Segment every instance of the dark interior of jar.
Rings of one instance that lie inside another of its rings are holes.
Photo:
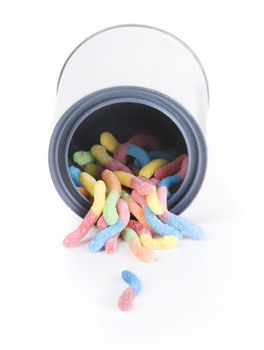
[[[175,123],[166,115],[160,111],[152,107],[138,103],[115,103],[97,110],[88,116],[77,128],[71,140],[68,155],[69,163],[71,163],[73,153],[79,150],[88,150],[95,144],[99,144],[100,134],[105,131],[111,132],[120,143],[125,143],[132,135],[139,133],[146,133],[154,136],[163,143],[163,149],[175,149],[178,154],[187,154],[187,147],[183,136],[180,130]]]

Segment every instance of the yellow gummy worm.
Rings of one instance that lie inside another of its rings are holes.
[[[113,160],[113,159],[107,152],[105,147],[101,145],[94,145],[91,149],[90,151],[91,153],[97,161],[103,165]]]
[[[81,172],[79,178],[79,180],[81,183],[87,190],[93,197],[94,195],[94,188],[96,183],[96,179],[92,176],[89,174],[85,172]]]
[[[100,167],[97,164],[93,163],[89,163],[85,165],[85,172],[86,172],[92,176],[95,177],[97,177],[99,174]]]
[[[108,151],[112,153],[114,153],[120,145],[118,141],[116,139],[110,132],[102,132],[100,136],[100,141],[101,145],[103,145],[106,149]]]
[[[176,236],[166,236],[158,238],[152,238],[151,235],[147,234],[141,234],[140,237],[141,242],[144,247],[151,249],[158,249],[162,250],[163,249],[167,249],[172,248],[176,246],[178,241]]]
[[[131,181],[135,176],[132,174],[121,171],[115,171],[114,173],[119,180],[121,184],[122,185],[126,187],[131,188]]]
[[[168,163],[168,161],[164,159],[156,159],[151,161],[144,166],[143,166],[139,172],[139,176],[142,176],[149,179],[150,178],[154,175],[155,171],[160,167]]]
[[[157,215],[162,215],[164,211],[164,209],[161,203],[158,198],[157,191],[156,187],[154,185],[151,191],[146,197],[146,201],[148,205],[152,212],[156,214]]]
[[[97,180],[94,186],[94,199],[93,203],[91,207],[92,212],[96,215],[97,219],[102,214],[105,203],[106,189],[106,187],[104,181],[100,180]]]

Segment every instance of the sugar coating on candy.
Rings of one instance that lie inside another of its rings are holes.
[[[138,222],[142,224],[143,226],[148,227],[148,225],[145,218],[144,212],[141,206],[138,204],[136,202],[132,197],[128,196],[126,199],[127,203],[128,203],[129,209],[131,213],[138,221]]]
[[[102,178],[105,182],[107,186],[110,190],[116,190],[120,192],[121,192],[121,185],[119,180],[115,174],[111,171],[107,169],[102,172]]]
[[[122,185],[129,188],[137,190],[140,194],[145,195],[146,195],[152,191],[153,185],[150,181],[141,177],[136,177],[135,175],[126,173],[127,172],[119,171],[114,171],[115,174],[119,180],[121,184]]]
[[[143,166],[139,172],[139,176],[142,176],[148,179],[152,177],[157,169],[158,169],[162,166],[168,163],[169,162],[165,159],[155,159],[151,161],[144,166]],[[155,177],[157,177],[156,175]]]
[[[138,177],[134,176],[131,181],[131,188],[135,190],[139,193],[144,196],[150,193],[153,187],[153,184],[149,180],[139,176]]]
[[[122,238],[128,243],[133,239],[137,239],[138,241],[140,240],[138,236],[138,235],[135,230],[131,229],[130,227],[126,227],[122,232]]]
[[[157,258],[153,252],[150,249],[142,247],[140,239],[137,234],[136,231],[129,227],[126,227],[122,232],[122,236],[125,241],[129,244],[130,249],[135,256],[141,261],[144,262],[153,262],[157,260]]]
[[[166,186],[167,190],[168,190],[167,195],[168,200],[172,195],[171,191],[170,193],[170,189],[172,186],[179,185],[177,184],[181,183],[182,179],[177,173],[176,175],[168,176],[164,178],[159,182],[158,187]]]
[[[104,166],[113,171],[121,171],[129,173],[132,173],[132,171],[125,165],[118,161],[114,159],[110,161],[105,163]]]
[[[73,154],[73,161],[80,166],[82,166],[92,162],[95,160],[91,153],[86,151],[78,151]]]
[[[146,204],[146,200],[145,199],[143,195],[142,197],[142,195],[137,192],[139,191],[133,190],[131,193],[131,197],[143,208],[145,208]]]
[[[107,168],[113,171],[122,171],[126,172],[131,173],[131,170],[119,161],[113,159],[107,152],[105,147],[101,145],[95,145],[90,149],[91,153],[98,162],[103,165]]]
[[[141,291],[142,287],[142,284],[139,278],[132,272],[128,270],[123,270],[121,274],[121,276],[124,282],[126,282],[129,286],[130,287],[134,289],[137,294]]]
[[[158,185],[160,181],[161,180],[154,178],[156,177],[151,177],[153,178],[150,178],[151,183],[156,186],[158,186]]]
[[[152,190],[146,197],[146,201],[150,209],[151,209],[153,213],[157,215],[161,215],[163,212],[163,207],[158,198],[157,194],[157,190],[155,186],[153,186]]]
[[[107,196],[104,207],[103,214],[105,220],[108,225],[112,225],[116,223],[118,220],[118,215],[116,207],[117,202],[120,197],[121,191],[121,185],[118,179],[115,174],[111,171],[107,169],[102,172],[102,178],[105,182],[107,186],[110,191]]]
[[[103,211],[103,216],[105,220],[108,225],[114,225],[118,220],[118,215],[116,207],[117,201],[119,200],[120,196],[120,192],[116,190],[111,190],[108,194],[106,199],[105,204]]]
[[[175,174],[180,170],[183,159],[187,156],[185,155],[181,155],[173,161],[167,164],[162,166],[156,170],[154,176],[159,179],[161,180],[162,179],[165,177],[170,176]]]
[[[81,183],[92,196],[94,195],[94,188],[96,181],[96,179],[92,176],[89,174],[85,172],[81,172],[79,178],[80,183]]]
[[[115,253],[116,249],[117,249],[117,245],[119,236],[119,234],[116,234],[116,235],[107,240],[107,242],[105,244],[105,251],[107,254],[111,254]]]
[[[128,152],[129,143],[123,143],[125,144],[121,144],[117,149],[114,154],[114,159],[122,163],[126,163],[127,156]]]
[[[164,223],[152,212],[148,206],[146,206],[144,211],[147,223],[151,228],[153,231],[162,236],[166,236],[171,235],[181,238],[182,236],[181,232],[177,229],[169,225]]]
[[[85,165],[84,171],[91,175],[92,176],[97,179],[100,177],[103,170],[103,168],[94,163],[89,163]]]
[[[104,165],[108,162],[111,162],[113,158],[108,154],[105,147],[101,145],[95,145],[93,146],[92,146],[90,151],[91,153],[94,157],[100,164]]]
[[[100,136],[100,141],[101,145],[103,145],[106,149],[108,151],[112,153],[114,153],[118,148],[120,144],[119,143],[113,135],[109,132],[102,132]]]
[[[150,162],[150,158],[147,152],[143,149],[135,145],[131,144],[128,147],[128,155],[129,155],[135,158],[138,162],[141,167],[142,167],[148,163]]]
[[[150,235],[146,234],[142,234],[141,236],[140,234],[140,239],[143,246],[150,249],[159,250],[164,250],[168,249],[173,248],[177,245],[178,241],[176,237],[177,236],[165,236],[158,238],[152,238]]]
[[[80,173],[81,173],[80,169],[74,166],[70,166],[68,170],[69,170],[69,174],[72,180],[76,186],[81,187],[82,185],[79,180]]]
[[[97,221],[96,225],[98,229],[103,229],[107,227],[108,226],[105,220],[103,215],[101,215]]]
[[[175,247],[177,243],[177,238],[174,236],[165,236],[158,238],[152,238],[152,233],[145,227],[140,223],[135,220],[130,220],[128,224],[128,228],[129,227],[136,231],[139,235],[141,242],[141,243],[145,248],[154,249],[167,249]]]
[[[166,201],[167,193],[167,189],[164,185],[158,189],[158,195],[159,199],[163,206],[164,210],[164,214],[158,217],[165,223],[171,226],[176,228],[178,230],[183,234],[184,233],[191,238],[195,239],[196,240],[202,240],[204,237],[204,232],[202,228],[197,225],[194,224],[190,221],[182,217],[181,217],[169,212],[167,206],[167,199]]]
[[[144,147],[144,146],[151,150],[157,150],[162,148],[162,146],[159,140],[158,140],[153,136],[148,134],[142,133],[138,133],[140,134],[133,135],[128,141],[128,143],[136,145],[140,147]]]
[[[124,291],[121,295],[118,301],[118,306],[121,311],[128,311],[132,309],[133,307],[133,302],[137,294],[133,288],[129,287],[128,288],[124,290]]]
[[[103,181],[100,180],[96,182],[94,189],[94,199],[93,204],[90,209],[87,213],[82,222],[77,229],[66,236],[63,242],[64,246],[68,248],[68,247],[72,247],[76,245],[90,230],[97,220],[102,213],[105,201],[105,195],[106,189],[105,185]]]
[[[105,244],[108,239],[119,233],[126,227],[130,217],[130,214],[127,202],[120,198],[117,204],[117,209],[119,216],[119,218],[116,224],[107,227],[98,233],[97,234],[91,241],[89,246],[90,250],[90,251],[95,252],[101,249]]]

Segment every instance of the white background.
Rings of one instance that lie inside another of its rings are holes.
[[[263,269],[264,265],[263,194],[263,103],[264,59],[263,36],[264,27],[262,1],[123,1],[1,1],[0,16],[1,54],[0,58],[1,128],[1,225],[0,266],[1,272],[0,349],[99,349],[109,347],[118,349],[143,348],[164,349],[227,349],[238,348],[263,349]],[[208,126],[209,165],[206,180],[199,195],[184,215],[204,227],[207,239],[202,242],[185,241],[175,250],[158,253],[160,260],[152,265],[139,263],[131,256],[125,243],[121,244],[116,255],[90,254],[86,244],[71,250],[64,249],[61,243],[63,237],[79,223],[80,219],[66,207],[54,189],[48,172],[47,157],[49,139],[52,131],[56,98],[55,94],[58,75],[66,57],[80,41],[94,32],[106,27],[124,23],[141,23],[160,27],[173,33],[184,40],[198,55],[206,70],[210,86],[210,106]],[[141,295],[136,298],[134,311],[128,313],[120,313],[115,304],[125,286],[120,277],[121,269],[130,268],[141,277],[144,287]]]

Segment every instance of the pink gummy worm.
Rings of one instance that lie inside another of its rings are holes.
[[[97,218],[95,214],[92,209],[90,209],[84,218],[82,222],[78,228],[74,231],[70,233],[64,238],[63,242],[64,246],[68,248],[76,245],[89,231],[96,222]]]
[[[149,180],[153,185],[157,186],[159,184],[160,180],[154,177],[150,178]]]
[[[117,160],[114,159],[104,164],[105,167],[112,171],[121,171],[129,173],[132,173],[132,171],[126,166]]]
[[[138,191],[134,190],[131,193],[131,197],[144,209],[146,205],[146,201],[145,199]]]
[[[152,234],[150,230],[148,229],[142,224],[136,220],[129,220],[127,227],[131,228],[132,229],[137,232],[138,235],[147,234],[151,236],[152,238]]]
[[[152,191],[153,187],[153,183],[149,180],[143,177],[139,176],[138,177],[134,176],[131,180],[131,184],[130,184],[132,189],[137,191],[139,194],[144,196],[148,194]]]
[[[106,228],[107,226],[107,224],[102,214],[99,219],[98,219],[96,224],[97,228],[101,230],[102,229]]]
[[[126,163],[128,151],[129,143],[127,142],[128,143],[121,144],[115,152],[114,155],[114,159],[118,161],[123,164]]]
[[[128,288],[124,290],[124,291],[121,295],[118,301],[118,306],[121,311],[128,311],[132,309],[133,305],[133,300],[134,300],[136,296],[136,292],[135,291],[132,287],[128,287]]]
[[[126,201],[122,199],[119,199],[117,203],[117,210],[119,217],[119,219],[121,219],[124,225],[127,226],[128,223],[130,218],[130,211],[128,205]]]
[[[133,136],[129,139],[128,143],[133,144],[140,147],[144,147],[145,146],[149,148],[147,149],[153,150],[157,150],[162,149],[162,145],[161,144],[154,136],[148,134],[142,133],[140,133]]]
[[[181,155],[175,160],[163,166],[162,166],[156,170],[154,175],[155,177],[156,178],[160,180],[164,178],[165,177],[170,176],[175,174],[180,170],[183,160],[186,156],[187,155]]]
[[[181,178],[183,180],[185,178],[188,168],[189,161],[188,156],[185,156],[182,162],[181,167],[181,168],[178,174]]]
[[[120,233],[118,234],[117,234],[109,239],[107,241],[105,244],[105,251],[107,254],[111,254],[115,252],[117,248],[117,244]]]

